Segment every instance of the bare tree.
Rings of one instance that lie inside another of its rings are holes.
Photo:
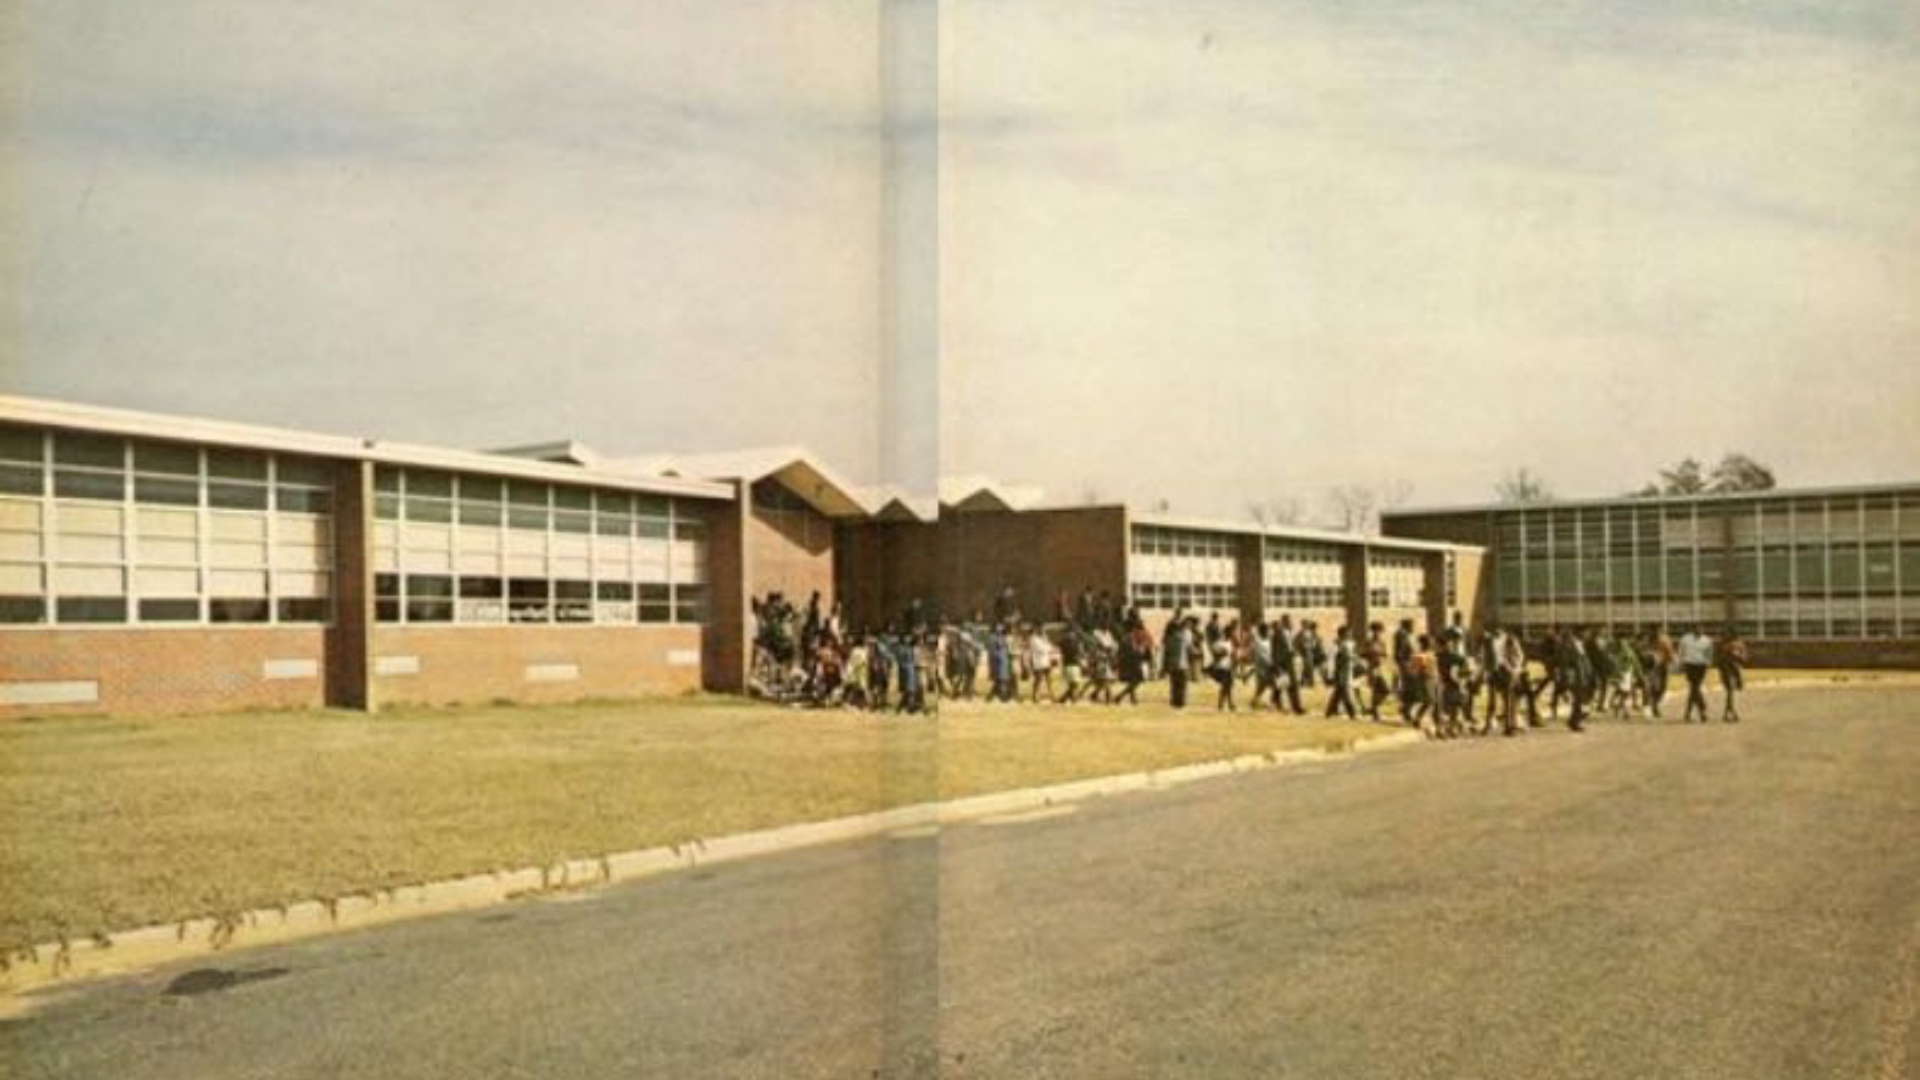
[[[1501,503],[1526,504],[1550,501],[1553,496],[1544,479],[1525,466],[1511,471],[1497,481],[1495,485],[1496,496]]]
[[[1290,497],[1284,498],[1277,497],[1271,499],[1250,501],[1245,505],[1248,517],[1263,528],[1276,526],[1298,524],[1304,516],[1304,509],[1299,499]]]
[[[1356,483],[1331,486],[1326,493],[1326,501],[1334,526],[1342,531],[1354,533],[1369,533],[1377,527],[1381,496],[1372,486]]]
[[[1268,500],[1265,506],[1268,523],[1275,526],[1286,525],[1298,525],[1305,520],[1305,507],[1298,497],[1285,497]]]

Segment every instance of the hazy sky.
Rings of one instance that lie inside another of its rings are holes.
[[[1909,0],[1477,0],[977,0],[939,5],[939,109],[898,99],[898,72],[883,80],[881,6],[804,0],[582,0],[570,4],[29,0],[15,17],[8,141],[6,388],[17,392],[469,446],[571,434],[618,451],[804,441],[864,480],[879,470],[883,365],[939,357],[939,391],[905,420],[939,432],[940,468],[1237,516],[1249,500],[1298,497],[1314,510],[1329,483],[1404,483],[1419,503],[1484,498],[1504,468],[1529,463],[1565,495],[1615,493],[1680,455],[1745,448],[1795,484],[1920,479],[1920,10]],[[901,236],[930,245],[931,266],[902,265]],[[928,204],[938,227],[883,228]]]

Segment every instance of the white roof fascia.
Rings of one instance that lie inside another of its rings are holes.
[[[477,452],[333,435],[37,399],[0,395],[0,420],[28,425],[89,431],[126,437],[147,438],[374,462],[380,464],[440,469],[699,498],[731,499],[732,488],[711,482],[659,479]]]

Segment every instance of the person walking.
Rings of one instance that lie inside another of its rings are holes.
[[[1370,720],[1377,723],[1385,722],[1380,709],[1391,691],[1385,672],[1388,654],[1383,623],[1376,622],[1369,624],[1367,640],[1357,649],[1358,663],[1362,678],[1368,688],[1366,707]]]
[[[1431,713],[1435,664],[1431,639],[1423,634],[1414,639],[1414,649],[1407,659],[1403,696],[1405,707],[1402,720],[1433,738],[1442,737]]]
[[[1123,690],[1112,699],[1115,705],[1123,701],[1138,706],[1137,690],[1141,683],[1145,681],[1153,652],[1153,641],[1143,624],[1136,620],[1123,633],[1119,641],[1118,671]]]
[[[1337,627],[1332,653],[1329,680],[1330,693],[1325,715],[1329,719],[1343,712],[1349,720],[1358,720],[1358,714],[1353,698],[1353,686],[1355,677],[1356,653],[1350,632],[1346,626]]]
[[[1186,705],[1189,668],[1190,631],[1186,619],[1177,611],[1175,617],[1168,625],[1163,638],[1163,668],[1169,680],[1170,704],[1174,709],[1184,709]]]
[[[1570,731],[1584,732],[1588,699],[1592,686],[1593,668],[1586,652],[1580,635],[1570,628],[1563,628],[1556,646],[1555,667],[1556,697],[1563,687],[1571,703],[1568,725]]]
[[[1233,640],[1237,624],[1231,623],[1219,633],[1212,632],[1215,624],[1210,624],[1207,646],[1208,654],[1207,671],[1218,687],[1216,711],[1237,711],[1234,695],[1235,685]]]
[[[1738,631],[1729,629],[1715,655],[1715,665],[1725,696],[1725,701],[1722,718],[1726,722],[1738,722],[1740,718],[1736,704],[1736,695],[1744,686],[1744,668],[1748,659],[1748,647]]]
[[[1709,721],[1709,706],[1703,691],[1704,680],[1714,658],[1713,641],[1696,627],[1689,626],[1677,644],[1677,656],[1688,687],[1688,697],[1682,722],[1693,722],[1697,709],[1698,722],[1705,723]]]
[[[1290,615],[1283,613],[1273,628],[1271,643],[1274,655],[1274,664],[1276,680],[1286,696],[1288,706],[1294,715],[1306,715],[1301,699],[1299,672],[1300,663],[1295,634]],[[1276,694],[1276,708],[1281,705]]]
[[[1046,695],[1046,702],[1052,704],[1055,700],[1053,673],[1055,652],[1043,628],[1038,626],[1031,626],[1027,640],[1027,660],[1032,682],[1029,698],[1031,703],[1040,703],[1043,688]]]
[[[1675,643],[1663,625],[1654,633],[1648,648],[1647,671],[1647,696],[1651,717],[1656,720],[1662,719],[1661,706],[1669,688],[1670,678],[1677,657]]]
[[[1250,710],[1258,710],[1263,699],[1270,697],[1275,708],[1279,709],[1279,688],[1274,674],[1272,641],[1267,623],[1255,621],[1253,628],[1253,635],[1251,644],[1255,685],[1250,704]]]

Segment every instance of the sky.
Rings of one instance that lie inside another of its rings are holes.
[[[1119,499],[1223,517],[1289,499],[1320,518],[1329,486],[1360,483],[1421,505],[1488,498],[1499,475],[1524,464],[1568,497],[1623,492],[1681,456],[1750,452],[1791,485],[1920,480],[1920,9],[1907,0],[1180,0],[884,0],[854,5],[801,0],[286,2],[26,0],[8,34],[2,388],[17,393],[468,447],[573,436],[612,453],[803,442],[861,481],[982,473],[1045,487],[1055,500]]]

